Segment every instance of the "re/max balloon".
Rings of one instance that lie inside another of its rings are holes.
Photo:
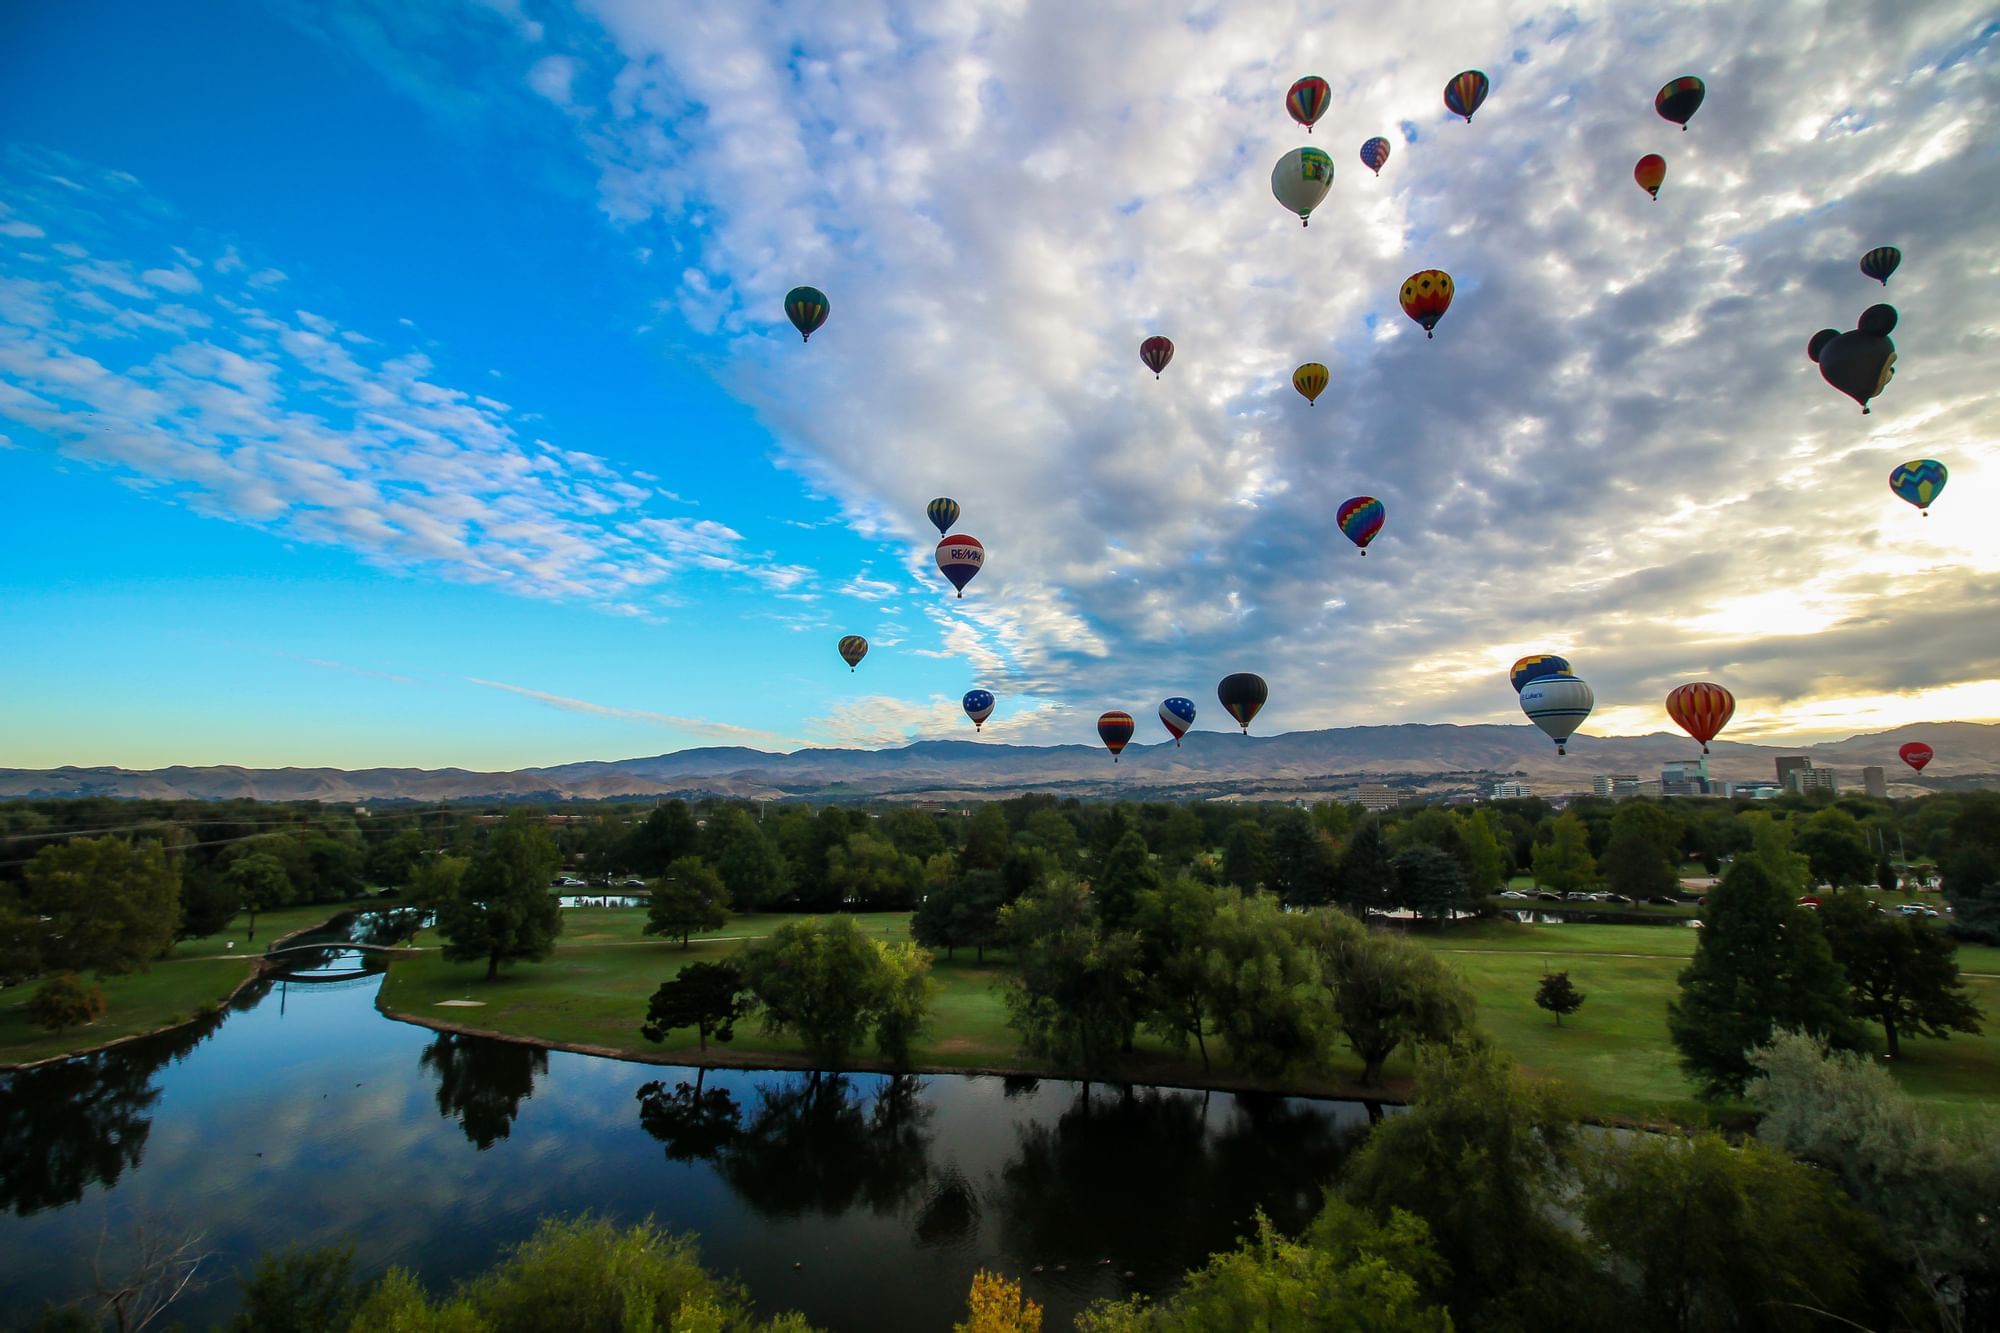
[[[1286,94],[1286,106],[1292,118],[1310,131],[1323,114],[1330,102],[1330,87],[1326,80],[1318,76],[1305,76],[1294,82]]]
[[[1701,105],[1705,97],[1705,85],[1700,78],[1690,75],[1671,80],[1660,89],[1655,98],[1656,111],[1661,117],[1681,126],[1685,132],[1688,121]]]
[[[1326,153],[1316,148],[1302,147],[1285,154],[1273,169],[1271,182],[1274,195],[1282,205],[1299,216],[1303,225],[1308,225],[1310,212],[1324,199],[1334,179],[1334,163]]]
[[[1360,159],[1377,177],[1391,154],[1391,143],[1386,137],[1376,136],[1365,141],[1360,150]]]
[[[1524,713],[1555,742],[1558,755],[1566,755],[1566,742],[1588,717],[1594,706],[1594,695],[1587,683],[1571,675],[1552,675],[1533,680],[1520,691],[1520,705]]]
[[[838,651],[843,660],[849,665],[852,672],[866,655],[869,648],[868,642],[864,637],[857,635],[846,635],[839,640]]]
[[[1657,201],[1659,192],[1666,175],[1666,163],[1664,158],[1657,154],[1648,154],[1639,159],[1634,169],[1634,177],[1638,184],[1644,189]]]
[[[1140,346],[1140,356],[1143,364],[1154,372],[1157,378],[1174,356],[1174,344],[1165,336],[1155,335],[1144,339]]]
[[[1568,659],[1550,654],[1534,654],[1518,659],[1510,670],[1509,677],[1510,681],[1518,696],[1529,683],[1547,676],[1574,674]]]
[[[1861,257],[1859,267],[1865,276],[1875,279],[1885,286],[1889,278],[1900,265],[1902,258],[1900,250],[1893,246],[1883,246],[1871,249]]]
[[[941,534],[948,534],[960,515],[960,505],[954,500],[944,496],[931,500],[926,509],[927,516]]]
[[[1196,716],[1196,707],[1190,699],[1176,696],[1164,700],[1159,709],[1159,718],[1174,740],[1178,749],[1182,737],[1193,724]]]
[[[1446,86],[1444,92],[1444,103],[1453,114],[1460,115],[1469,123],[1486,98],[1490,89],[1490,81],[1484,72],[1477,70],[1467,70],[1455,76]]]
[[[1337,510],[1336,521],[1341,531],[1366,555],[1366,547],[1382,529],[1385,521],[1385,509],[1381,501],[1371,496],[1358,496],[1344,501]]]
[[[975,724],[976,732],[983,729],[983,723],[994,711],[995,697],[992,693],[983,689],[973,689],[963,696],[962,705],[965,712]]]
[[[1097,728],[1101,741],[1112,754],[1116,763],[1119,755],[1129,742],[1135,730],[1134,719],[1126,712],[1114,710],[1103,713],[1098,720]]]
[[[1708,682],[1694,682],[1677,687],[1668,695],[1664,706],[1671,719],[1691,736],[1702,744],[1703,754],[1709,753],[1708,743],[1728,724],[1736,704],[1732,693],[1722,686]]]
[[[1262,677],[1252,673],[1234,673],[1224,678],[1218,685],[1218,697],[1224,708],[1239,724],[1246,735],[1250,723],[1268,700],[1268,686]]]
[[[1899,747],[1899,757],[1915,771],[1921,773],[1935,755],[1931,746],[1922,742],[1911,741]]]
[[[1450,275],[1441,270],[1431,269],[1412,274],[1401,287],[1400,302],[1405,314],[1424,327],[1428,338],[1433,336],[1432,331],[1450,307],[1454,293],[1454,285]]]
[[[1932,459],[1919,459],[1902,463],[1892,470],[1889,480],[1890,489],[1900,498],[1919,509],[1926,518],[1927,510],[1944,488],[1948,479],[1948,470],[1942,462]]]
[[[1308,399],[1310,406],[1330,382],[1330,372],[1325,365],[1315,362],[1309,362],[1299,366],[1294,372],[1293,385],[1300,394]]]
[[[946,537],[936,548],[935,559],[939,568],[952,583],[962,599],[964,588],[983,566],[984,556],[983,545],[976,538],[960,534]]]
[[[784,303],[787,316],[802,335],[802,341],[809,342],[811,334],[824,324],[830,311],[830,303],[824,293],[813,287],[801,285],[788,292]]]

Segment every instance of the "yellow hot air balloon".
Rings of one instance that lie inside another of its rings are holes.
[[[1292,380],[1295,389],[1312,404],[1330,381],[1330,372],[1325,365],[1315,362],[1301,364],[1295,371]]]

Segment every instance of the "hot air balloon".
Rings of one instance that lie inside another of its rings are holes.
[[[1391,144],[1387,138],[1378,136],[1366,140],[1360,150],[1360,157],[1364,164],[1378,177],[1381,169],[1391,154]]]
[[[952,525],[959,519],[960,507],[955,500],[943,496],[931,501],[927,506],[926,512],[929,519],[942,535],[948,535]]]
[[[946,536],[936,549],[935,558],[939,568],[952,583],[962,599],[964,587],[979,571],[983,565],[984,555],[983,545],[974,537],[963,535]]]
[[[1644,189],[1657,201],[1660,188],[1666,176],[1666,162],[1659,154],[1648,154],[1639,159],[1634,169],[1634,177],[1638,184]]]
[[[1520,705],[1524,713],[1556,743],[1558,756],[1566,754],[1566,742],[1589,715],[1594,705],[1594,694],[1587,683],[1571,675],[1561,674],[1541,677],[1528,683],[1520,692]]]
[[[1097,728],[1101,741],[1112,754],[1116,763],[1119,755],[1129,742],[1135,730],[1134,719],[1126,712],[1113,710],[1103,713],[1098,720]]]
[[[1324,113],[1330,101],[1330,87],[1326,80],[1318,76],[1305,76],[1294,82],[1286,94],[1286,106],[1292,118],[1310,131]]]
[[[1446,86],[1444,92],[1444,103],[1452,113],[1462,116],[1469,124],[1473,115],[1483,103],[1490,88],[1490,82],[1486,74],[1478,70],[1467,70],[1455,76]]]
[[[839,640],[838,651],[843,660],[849,665],[852,672],[866,655],[869,648],[867,640],[860,635],[846,635]]]
[[[1239,724],[1246,735],[1250,724],[1267,701],[1269,688],[1263,678],[1251,673],[1234,673],[1224,678],[1218,685],[1218,697],[1224,708]]]
[[[1366,555],[1366,547],[1380,531],[1385,521],[1385,508],[1379,500],[1371,496],[1358,496],[1344,501],[1337,510],[1336,521],[1341,531]]]
[[[1402,308],[1407,315],[1424,327],[1428,338],[1451,304],[1454,292],[1454,285],[1450,275],[1440,270],[1432,269],[1418,272],[1407,279],[1401,289],[1400,297]]]
[[[983,723],[995,709],[995,696],[990,692],[983,689],[973,689],[963,696],[962,705],[965,712],[975,724],[976,732],[983,729]]]
[[[1861,258],[1859,266],[1864,275],[1877,280],[1885,286],[1889,278],[1899,266],[1902,258],[1900,250],[1892,246],[1882,246],[1870,250]]]
[[[1944,463],[1931,459],[1917,459],[1900,464],[1891,472],[1889,482],[1891,490],[1900,498],[1917,507],[1926,518],[1928,506],[1935,501],[1948,481],[1948,471]]]
[[[1690,75],[1674,79],[1663,86],[1656,95],[1655,109],[1662,118],[1681,125],[1685,133],[1688,121],[1701,105],[1705,95],[1705,85],[1701,79]]]
[[[1668,695],[1665,703],[1666,711],[1675,723],[1701,743],[1703,754],[1709,753],[1708,744],[1727,724],[1734,712],[1735,702],[1733,695],[1722,686],[1707,682],[1696,682],[1679,686]]]
[[[1170,697],[1161,704],[1159,711],[1160,720],[1172,736],[1178,749],[1182,737],[1193,724],[1196,716],[1196,707],[1192,701],[1183,697]]]
[[[1897,350],[1889,336],[1897,324],[1897,311],[1887,304],[1877,304],[1863,312],[1855,330],[1845,333],[1826,328],[1815,334],[1808,344],[1808,357],[1818,363],[1823,379],[1861,404],[1864,414],[1870,413],[1869,400],[1881,393],[1893,376]]]
[[[824,293],[810,286],[800,286],[787,293],[784,304],[788,317],[802,335],[802,341],[809,341],[810,335],[824,324],[830,311],[830,304]]]
[[[1143,364],[1154,372],[1157,378],[1172,358],[1174,353],[1174,344],[1164,336],[1154,335],[1143,340],[1140,346],[1140,356]]]
[[[1303,225],[1308,225],[1310,212],[1323,200],[1334,178],[1334,166],[1331,158],[1324,152],[1315,148],[1305,147],[1293,150],[1282,157],[1273,169],[1271,180],[1274,196],[1287,209],[1298,214]]]
[[[1292,380],[1295,389],[1308,400],[1310,406],[1330,382],[1330,372],[1325,365],[1314,361],[1300,365],[1295,371]]]
[[[1922,742],[1911,741],[1899,747],[1898,756],[1915,771],[1921,773],[1935,755],[1932,747]]]
[[[1510,682],[1518,695],[1529,683],[1547,676],[1573,674],[1571,665],[1564,657],[1548,654],[1536,654],[1523,657],[1515,662],[1509,673]]]

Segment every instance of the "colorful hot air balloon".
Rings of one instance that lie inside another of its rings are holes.
[[[983,723],[995,709],[995,696],[990,692],[983,689],[973,689],[963,696],[962,705],[965,712],[975,724],[976,732],[983,729]]]
[[[867,640],[860,635],[847,635],[840,639],[838,645],[839,656],[849,665],[852,672],[866,655],[869,648]]]
[[[1362,557],[1366,555],[1366,547],[1380,531],[1385,521],[1385,508],[1379,500],[1371,496],[1358,496],[1345,501],[1337,508],[1336,521],[1340,529],[1361,551]]]
[[[952,583],[962,599],[964,586],[982,569],[984,557],[983,545],[974,537],[963,535],[946,536],[936,549],[935,558],[939,568]]]
[[[1639,159],[1634,169],[1634,177],[1638,184],[1644,189],[1657,201],[1660,188],[1666,176],[1666,163],[1664,158],[1657,154],[1648,154]]]
[[[1490,82],[1486,74],[1478,70],[1467,70],[1455,76],[1446,86],[1444,92],[1444,103],[1453,114],[1460,115],[1469,123],[1486,98],[1490,88]]]
[[[830,311],[830,303],[824,293],[810,286],[800,286],[787,293],[784,304],[788,317],[802,335],[802,341],[809,341],[811,334],[824,324]]]
[[[1274,195],[1282,205],[1299,216],[1303,225],[1308,225],[1310,212],[1323,200],[1334,178],[1334,166],[1331,158],[1318,148],[1304,147],[1293,150],[1282,157],[1273,169],[1271,182]]]
[[[1408,278],[1401,288],[1400,301],[1405,314],[1424,327],[1428,338],[1433,336],[1432,331],[1451,305],[1455,287],[1450,275],[1440,270],[1422,270]]]
[[[1594,705],[1594,694],[1587,683],[1571,675],[1562,674],[1541,677],[1527,684],[1520,692],[1520,705],[1524,713],[1556,743],[1558,756],[1566,754],[1566,742],[1589,715]]]
[[[1861,258],[1859,266],[1864,275],[1877,280],[1885,286],[1889,278],[1899,266],[1902,258],[1900,250],[1892,246],[1882,246],[1870,250]]]
[[[1126,712],[1113,710],[1103,713],[1098,720],[1097,728],[1101,741],[1112,754],[1116,763],[1119,755],[1132,738],[1135,728],[1134,719]]]
[[[1268,686],[1262,677],[1251,673],[1234,673],[1224,678],[1218,685],[1218,697],[1224,708],[1239,724],[1246,735],[1249,725],[1268,699]]]
[[[1160,705],[1159,718],[1174,740],[1178,749],[1182,737],[1193,724],[1196,716],[1196,707],[1192,701],[1183,697],[1169,697]]]
[[[1913,741],[1903,744],[1898,751],[1899,757],[1915,771],[1921,773],[1934,756],[1934,751],[1927,743]]]
[[[1360,150],[1360,157],[1364,164],[1378,177],[1381,169],[1391,154],[1391,144],[1387,138],[1378,136],[1366,140]]]
[[[1709,753],[1708,744],[1727,724],[1733,715],[1735,704],[1734,696],[1722,686],[1707,682],[1696,682],[1679,686],[1670,693],[1665,702],[1666,711],[1674,722],[1702,744],[1703,754]]]
[[[1944,464],[1935,459],[1917,459],[1898,465],[1890,474],[1889,482],[1891,490],[1901,499],[1919,508],[1923,516],[1927,517],[1928,506],[1935,501],[1948,481],[1948,470]]]
[[[1310,131],[1323,114],[1330,102],[1330,87],[1326,80],[1318,76],[1305,76],[1294,82],[1286,94],[1286,106],[1292,118]]]
[[[1844,333],[1826,328],[1815,334],[1808,344],[1808,357],[1819,365],[1823,379],[1861,404],[1864,414],[1870,413],[1869,400],[1882,393],[1893,376],[1897,352],[1890,337],[1898,318],[1894,307],[1882,303],[1864,310],[1855,330]]]
[[[1300,365],[1295,371],[1292,380],[1295,389],[1308,400],[1310,406],[1330,382],[1330,372],[1325,365],[1314,361]]]
[[[1685,133],[1688,121],[1701,105],[1705,95],[1705,85],[1701,79],[1690,75],[1674,79],[1663,86],[1656,95],[1655,104],[1657,113],[1663,118],[1681,125]]]
[[[927,516],[942,535],[948,535],[953,524],[955,524],[960,514],[960,507],[955,500],[943,496],[930,501],[926,509]]]
[[[1143,340],[1140,346],[1140,356],[1143,364],[1154,372],[1157,378],[1172,358],[1174,353],[1174,344],[1164,336],[1154,335]]]
[[[1548,654],[1536,654],[1523,657],[1515,662],[1509,673],[1510,682],[1518,695],[1529,683],[1547,676],[1573,674],[1571,665],[1564,657]]]

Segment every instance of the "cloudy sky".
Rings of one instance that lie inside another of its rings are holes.
[[[0,9],[0,513],[1,763],[519,766],[729,743],[775,748],[971,735],[958,696],[977,685],[1000,696],[988,737],[1089,741],[1097,713],[1188,694],[1217,728],[1216,680],[1249,669],[1272,682],[1261,731],[1389,721],[1518,721],[1505,667],[1524,651],[1564,652],[1597,690],[1596,733],[1656,731],[1673,684],[1713,678],[1740,699],[1733,736],[1832,736],[1924,719],[2000,719],[2000,123],[2000,22],[1971,0],[1842,5],[1009,3],[298,0],[159,6],[80,0]],[[1803,345],[1884,298],[1899,308],[1897,375],[1869,417],[1821,380]],[[926,501],[953,495],[989,562],[959,601],[935,571]],[[1271,198],[1271,164],[1305,142],[1332,153],[1337,180],[1307,229]],[[1404,277],[1433,266],[1455,276],[1457,300],[1429,342],[1396,304]],[[1951,466],[1950,490],[1927,520],[1887,492],[1890,467],[1926,455]],[[1653,114],[1652,92],[1684,72],[1705,78],[1709,96],[1685,134]],[[1341,499],[1381,497],[1388,525],[1362,560],[1332,522]],[[1332,107],[1309,138],[1284,112],[1285,87],[1309,71],[1331,81]],[[804,282],[828,292],[832,318],[807,346],[783,319],[782,294]],[[1464,67],[1487,70],[1493,93],[1470,126],[1448,116],[1440,91]],[[1906,254],[1886,293],[1855,267],[1879,243]],[[1305,360],[1333,370],[1316,407],[1289,386]],[[1630,178],[1644,152],[1669,161],[1658,203]],[[1178,348],[1158,381],[1136,352],[1156,332]],[[834,651],[845,632],[875,644],[853,675]],[[1357,158],[1374,134],[1394,145],[1379,180]]]

